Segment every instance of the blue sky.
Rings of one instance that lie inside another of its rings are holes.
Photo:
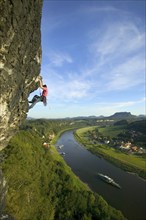
[[[145,37],[145,1],[138,0],[106,1],[79,0],[69,1],[44,0],[42,14],[41,28],[42,40],[42,57],[41,74],[44,82],[49,88],[48,104],[45,108],[42,103],[38,103],[34,108],[29,111],[28,116],[38,118],[58,118],[80,116],[100,115],[109,116],[116,112],[127,111],[136,115],[145,114],[145,60],[146,56],[145,51],[146,46]],[[30,97],[35,94],[40,94],[38,89]]]

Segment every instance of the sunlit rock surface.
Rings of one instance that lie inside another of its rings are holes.
[[[42,0],[2,0],[0,3],[0,12],[1,16],[0,29],[0,47],[1,45],[0,54],[0,150],[4,148],[8,143],[10,139],[14,134],[22,122],[26,118],[26,114],[28,110],[28,97],[30,93],[38,88],[37,79],[40,73],[41,55],[41,35],[40,28],[42,5]]]

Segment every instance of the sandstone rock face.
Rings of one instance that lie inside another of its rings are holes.
[[[0,29],[0,93],[0,150],[4,148],[8,144],[9,140],[17,130],[19,126],[26,117],[26,114],[28,110],[28,97],[31,92],[38,88],[37,80],[40,72],[41,56],[41,35],[40,28],[42,5],[42,0],[2,0],[0,3],[0,12],[1,16]]]

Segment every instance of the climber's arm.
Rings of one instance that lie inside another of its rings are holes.
[[[43,88],[43,84],[41,76],[39,79],[40,87],[42,90]]]
[[[43,89],[43,84],[41,80],[40,81],[40,88]]]

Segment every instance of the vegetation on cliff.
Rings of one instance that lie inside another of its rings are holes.
[[[50,142],[49,148],[45,149],[42,144],[47,137],[48,132],[54,132],[56,136],[63,129],[71,128],[70,122],[65,122],[60,126],[61,121],[52,121],[39,120],[35,121],[30,121],[24,124],[19,132],[19,133],[12,138],[7,148],[3,150],[2,154],[5,159],[2,166],[8,187],[8,191],[6,199],[6,211],[17,220],[25,220],[23,219],[32,220],[38,219],[41,220],[51,220],[55,219],[60,220],[77,219],[81,220],[100,219],[120,219],[124,219],[123,215],[118,211],[108,205],[106,201],[100,196],[94,193],[74,175],[70,168],[66,164],[62,157],[58,153],[54,145]]]

